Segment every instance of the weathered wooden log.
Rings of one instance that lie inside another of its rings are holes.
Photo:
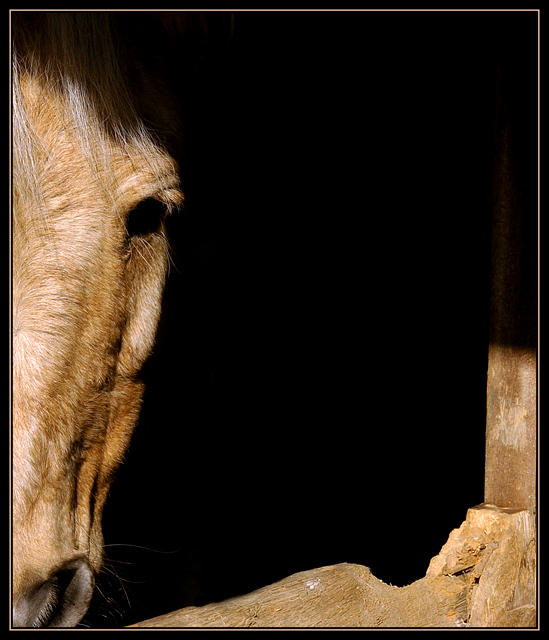
[[[243,596],[200,607],[191,607],[167,614],[133,626],[140,627],[358,627],[408,627],[459,626],[466,614],[466,588],[461,580],[447,576],[419,580],[408,587],[400,588],[388,585],[375,578],[367,567],[344,563],[297,573],[281,581]]]
[[[518,626],[531,627],[536,625],[535,592],[535,544],[533,518],[528,510],[499,509],[491,505],[482,504],[468,511],[467,518],[460,528],[453,531],[440,553],[431,561],[425,577],[405,587],[395,587],[381,582],[364,566],[345,563],[297,573],[281,581],[246,595],[200,607],[188,607],[131,626],[145,628],[216,627],[477,627]]]

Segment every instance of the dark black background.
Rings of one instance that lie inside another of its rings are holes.
[[[488,329],[488,304],[496,68],[495,35],[498,14],[479,12],[236,12],[232,42],[205,56],[189,87],[186,116],[187,152],[183,174],[187,208],[170,222],[173,260],[157,347],[143,374],[148,384],[142,415],[125,462],[115,481],[104,515],[107,560],[102,591],[85,623],[93,626],[127,624],[186,605],[198,605],[250,591],[302,570],[340,562],[364,563],[384,582],[402,586],[423,577],[429,563],[472,506],[482,502]]]

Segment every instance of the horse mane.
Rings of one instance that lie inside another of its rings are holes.
[[[152,42],[168,45],[174,38],[163,37],[160,22],[150,19],[145,32],[143,20],[136,21],[135,17],[113,12],[76,12],[17,12],[12,15],[14,64],[19,74],[25,73],[40,77],[47,86],[66,96],[75,104],[75,99],[95,112],[107,132],[113,137],[125,139],[132,137],[145,126],[163,138],[172,138],[175,132],[171,113],[178,110],[176,104],[152,105],[152,96],[158,96],[159,85],[167,83],[168,70],[163,62],[166,52],[155,51]],[[161,91],[165,95],[169,95],[169,91]]]

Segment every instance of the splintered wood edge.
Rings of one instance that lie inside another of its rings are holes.
[[[531,512],[525,509],[500,508],[494,505],[484,503],[468,510],[466,519],[459,529],[453,530],[439,554],[432,559],[426,576],[445,575],[460,577],[468,587],[468,611],[467,625],[473,627],[536,626],[536,553],[535,520]],[[519,611],[514,615],[508,613],[515,609]]]
[[[344,563],[301,572],[248,594],[200,607],[188,607],[131,625],[132,628],[235,627],[394,627],[399,628],[536,626],[535,593],[535,536],[533,516],[526,510],[501,509],[492,505],[482,504],[468,510],[466,521],[451,533],[440,553],[431,560],[425,577],[405,587],[395,587],[378,580],[366,566]]]

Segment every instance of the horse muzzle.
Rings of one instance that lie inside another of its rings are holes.
[[[14,596],[13,615],[13,626],[21,628],[56,627],[75,627],[87,611],[94,591],[94,573],[87,559],[81,557],[69,561],[54,571],[48,579],[40,583],[29,585],[19,596]]]

